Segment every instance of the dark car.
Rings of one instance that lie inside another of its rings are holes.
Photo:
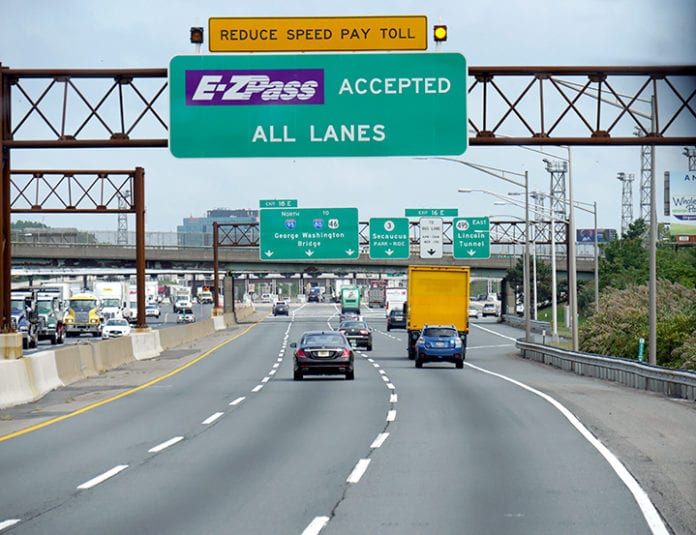
[[[294,380],[302,380],[305,375],[323,375],[344,374],[347,380],[354,380],[354,352],[345,335],[337,331],[307,331],[302,334],[299,343],[291,342],[290,347],[295,349],[294,356]]]
[[[363,321],[351,320],[347,320],[339,323],[338,331],[344,334],[351,345],[355,347],[365,347],[368,351],[372,350],[372,333],[367,323]]]
[[[286,301],[279,301],[277,302],[276,302],[273,308],[273,315],[275,316],[280,315],[284,315],[288,316],[289,314],[289,307]]]
[[[423,363],[428,362],[450,362],[455,364],[457,368],[463,368],[463,362],[465,357],[463,344],[455,327],[448,325],[425,325],[422,330],[416,344],[416,351],[415,364],[416,368],[422,368]]]
[[[406,318],[402,310],[392,310],[387,317],[387,331],[396,328],[406,328]]]

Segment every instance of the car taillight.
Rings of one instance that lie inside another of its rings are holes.
[[[302,349],[298,349],[296,353],[297,358],[298,357],[305,358],[306,356],[303,350]]]
[[[350,357],[351,353],[352,352],[348,349],[344,349],[341,355],[341,357]]]

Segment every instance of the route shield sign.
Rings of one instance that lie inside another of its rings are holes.
[[[469,217],[467,218],[455,218],[453,221],[453,257],[456,259],[485,259],[490,257],[490,223],[488,217]]]
[[[399,53],[342,54],[230,55],[218,56],[202,55],[173,57],[169,70],[170,114],[170,150],[175,157],[319,157],[461,155],[466,150],[468,141],[466,104],[467,86],[467,70],[465,58],[460,53]]]
[[[442,258],[443,254],[443,222],[441,218],[422,218],[419,220],[420,238],[420,256],[422,259],[435,258]]]
[[[370,237],[370,244],[369,255],[371,259],[408,259],[410,246],[409,233],[409,222],[407,218],[371,218],[369,221]]]
[[[302,260],[357,259],[359,255],[359,243],[358,212],[357,208],[335,208],[305,209],[292,208],[288,209],[260,209],[259,238],[259,254],[261,260]]]

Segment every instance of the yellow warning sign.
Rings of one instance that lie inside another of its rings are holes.
[[[406,50],[427,50],[427,16],[366,16],[364,17],[290,17],[232,18],[218,17],[209,19],[209,52],[276,52],[333,51]]]

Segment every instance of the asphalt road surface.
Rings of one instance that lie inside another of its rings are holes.
[[[489,319],[473,322],[465,369],[432,363],[419,370],[407,359],[405,330],[387,332],[383,310],[366,310],[364,316],[373,327],[373,351],[357,351],[355,382],[336,375],[292,381],[292,353],[288,345],[305,330],[337,327],[333,304],[292,305],[290,317],[263,317],[261,322],[238,326],[175,349],[150,362],[138,362],[52,393],[35,403],[0,411],[0,533],[204,533],[409,534],[440,533],[587,534],[694,533],[696,414],[693,406],[567,373],[520,359],[513,343],[520,332]]]

